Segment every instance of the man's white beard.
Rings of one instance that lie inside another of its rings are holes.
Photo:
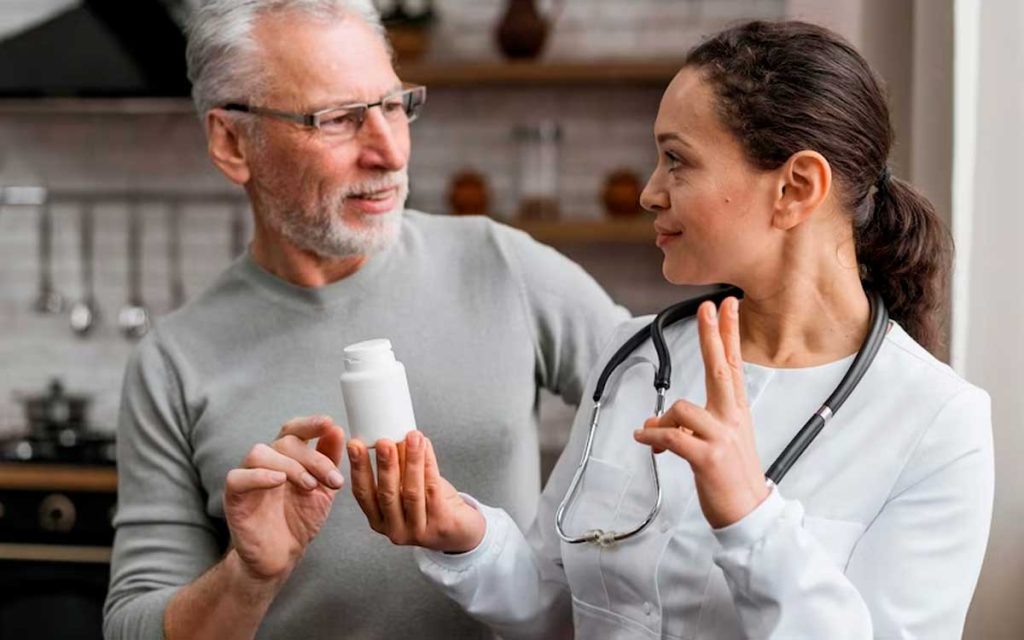
[[[367,256],[381,252],[394,244],[400,233],[402,214],[408,194],[408,178],[406,168],[375,179],[356,184],[344,185],[311,205],[312,209],[305,209],[301,204],[276,197],[271,189],[261,189],[260,198],[265,208],[265,222],[297,247],[323,257],[345,258],[360,255]],[[399,188],[394,209],[385,213],[362,215],[354,225],[348,222],[343,214],[345,201],[350,195],[376,192],[395,187]]]

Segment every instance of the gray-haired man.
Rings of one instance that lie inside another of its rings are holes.
[[[624,314],[578,267],[523,235],[485,220],[459,220],[404,211],[410,122],[425,97],[421,89],[400,84],[373,8],[366,2],[334,0],[210,0],[197,12],[190,32],[189,67],[213,162],[231,181],[246,187],[254,209],[254,238],[249,250],[204,293],[162,323],[138,346],[126,373],[119,433],[119,511],[104,633],[109,639],[186,638],[482,638],[487,632],[421,580],[410,556],[367,530],[354,500],[338,498],[345,472],[343,431],[329,417],[292,418],[337,411],[341,347],[363,339],[388,336],[408,368],[418,423],[435,444],[445,475],[489,504],[502,506],[522,522],[533,515],[539,487],[536,424],[537,388],[547,387],[575,404],[601,343]]]

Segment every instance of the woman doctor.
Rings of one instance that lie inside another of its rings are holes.
[[[641,199],[654,218],[665,278],[677,284],[731,283],[742,289],[745,297],[701,305],[696,319],[674,325],[664,332],[674,363],[668,410],[653,418],[655,351],[648,340],[610,377],[589,464],[562,524],[570,536],[594,529],[628,530],[644,520],[655,497],[649,453],[656,450],[663,492],[663,506],[651,525],[635,536],[611,545],[563,543],[554,522],[584,449],[592,407],[581,405],[570,441],[545,488],[536,520],[525,536],[506,513],[458,493],[440,474],[431,442],[418,431],[407,436],[402,466],[394,442],[377,443],[379,473],[374,477],[364,443],[350,443],[354,495],[374,529],[399,544],[423,546],[416,554],[422,572],[472,615],[506,638],[774,638],[821,640],[849,638],[959,638],[981,565],[988,532],[994,487],[989,398],[934,357],[952,243],[930,204],[886,167],[893,137],[879,80],[852,46],[825,29],[797,22],[755,22],[726,30],[694,49],[664,94],[654,128],[659,160]],[[868,333],[871,291],[880,293],[892,319],[878,354],[849,399],[777,487],[765,481],[765,468],[836,387]],[[629,321],[610,342],[599,369],[622,343],[651,318]]]

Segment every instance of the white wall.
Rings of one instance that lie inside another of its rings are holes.
[[[19,32],[48,19],[52,16],[73,6],[79,4],[78,0],[0,0],[0,38]]]
[[[977,75],[977,119],[956,122],[958,127],[976,127],[976,167],[964,179],[973,179],[973,196],[969,213],[971,256],[966,275],[965,310],[953,318],[963,325],[963,374],[992,395],[996,456],[996,504],[988,556],[969,621],[967,637],[980,640],[1021,638],[1024,627],[1024,492],[1024,354],[1024,264],[1021,260],[1021,246],[1024,241],[1024,208],[1021,204],[1020,186],[1024,173],[1024,50],[1024,4],[1013,0],[981,0],[978,51],[958,51],[977,62],[973,70]],[[971,6],[978,1],[957,0]]]

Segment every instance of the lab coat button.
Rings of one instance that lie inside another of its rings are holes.
[[[644,602],[643,607],[644,615],[646,616],[650,616],[652,612],[652,606],[650,602]]]

